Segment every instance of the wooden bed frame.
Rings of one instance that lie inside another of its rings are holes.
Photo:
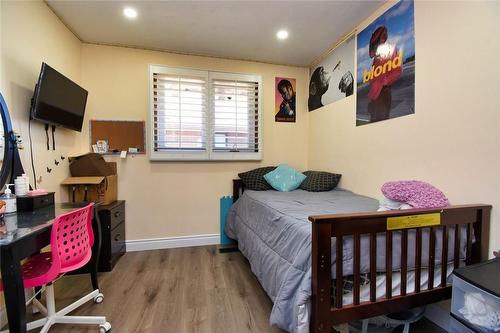
[[[487,259],[491,205],[468,205],[452,206],[440,209],[417,209],[366,213],[319,215],[308,217],[312,224],[312,275],[311,332],[330,332],[333,326],[351,321],[364,319],[384,314],[396,312],[451,298],[451,286],[446,284],[446,267],[449,259],[453,260],[455,269],[459,266],[460,230],[465,225],[467,229],[466,248],[466,266]],[[336,263],[336,292],[332,296],[331,256],[332,236],[337,239],[336,254],[342,258],[342,237],[353,237],[354,250],[353,255],[353,303],[349,305],[342,305],[343,281],[343,265],[341,260]],[[429,281],[426,289],[421,290],[420,274],[422,267],[422,229],[430,230],[428,254],[428,262],[435,262],[436,230],[442,229],[443,247],[441,262],[441,277],[439,285],[434,286],[434,265],[428,267]],[[369,235],[370,285],[369,302],[360,302],[360,235]],[[415,216],[437,212],[440,217],[440,225],[387,230],[387,219],[393,217]],[[385,243],[386,291],[385,296],[376,298],[376,234],[385,233],[386,245]],[[401,278],[400,295],[392,297],[392,237],[394,232],[401,232]],[[414,253],[415,257],[415,292],[407,293],[408,230],[415,230],[416,237]],[[241,179],[234,179],[233,184],[233,203],[245,191]],[[454,258],[448,258],[448,245],[449,227],[454,227]]]

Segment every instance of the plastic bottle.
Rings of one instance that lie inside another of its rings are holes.
[[[15,188],[15,192],[17,196],[22,196],[26,195],[28,191],[27,188],[25,180],[26,179],[21,176],[19,176],[14,180]]]
[[[26,195],[30,190],[29,179],[27,175],[24,173],[23,172],[22,177],[24,181]]]
[[[17,201],[16,197],[12,192],[10,188],[10,186],[14,186],[14,184],[6,184],[6,188],[3,195],[0,196],[0,200],[1,200],[5,201],[6,205],[6,209],[5,214],[14,213],[17,211]]]
[[[26,189],[26,193],[30,191],[30,187],[29,178],[27,175],[28,174],[23,173],[22,176],[22,177],[24,180]]]
[[[23,173],[22,175],[17,177],[14,181],[15,187],[15,194],[18,196],[26,196],[30,189],[29,186],[29,179],[27,175]]]
[[[29,192],[30,188],[30,180],[27,174],[23,173],[23,177],[25,182],[26,182],[26,191]]]

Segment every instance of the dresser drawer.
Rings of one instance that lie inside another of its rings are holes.
[[[112,254],[119,253],[124,246],[125,244],[125,222],[123,221],[112,230],[111,231],[111,250]]]
[[[125,220],[125,204],[121,204],[116,206],[109,210],[111,223],[111,229],[112,229],[116,228],[119,224]]]
[[[109,223],[109,228],[112,230],[118,226],[122,222],[125,220],[125,201],[117,201],[109,205],[102,206],[99,211],[99,215],[102,222]]]
[[[126,249],[125,244],[126,235],[125,216],[125,201],[116,201],[108,205],[103,205],[99,207],[99,216],[101,224],[102,238],[102,244],[99,263],[99,271],[111,271],[118,260],[125,252]]]

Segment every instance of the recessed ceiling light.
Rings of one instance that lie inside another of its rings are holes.
[[[123,11],[124,16],[130,19],[133,19],[137,17],[137,12],[134,8],[130,7],[125,7]]]
[[[278,39],[283,40],[287,39],[288,37],[288,31],[284,30],[279,30],[276,35]]]

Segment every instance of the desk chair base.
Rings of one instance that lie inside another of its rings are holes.
[[[27,331],[40,327],[42,327],[40,333],[47,333],[52,325],[57,323],[66,324],[87,324],[85,325],[94,324],[99,325],[99,333],[105,333],[111,331],[111,324],[106,321],[106,317],[102,316],[68,316],[67,314],[69,313],[91,300],[95,300],[101,297],[103,297],[99,290],[95,290],[71,304],[64,308],[56,312],[55,307],[55,303],[54,288],[53,284],[48,284],[46,287],[46,301],[47,307],[45,308],[42,304],[37,301],[34,301],[36,307],[44,314],[46,313],[46,317],[29,323],[27,325]],[[6,331],[0,332],[3,333]]]

